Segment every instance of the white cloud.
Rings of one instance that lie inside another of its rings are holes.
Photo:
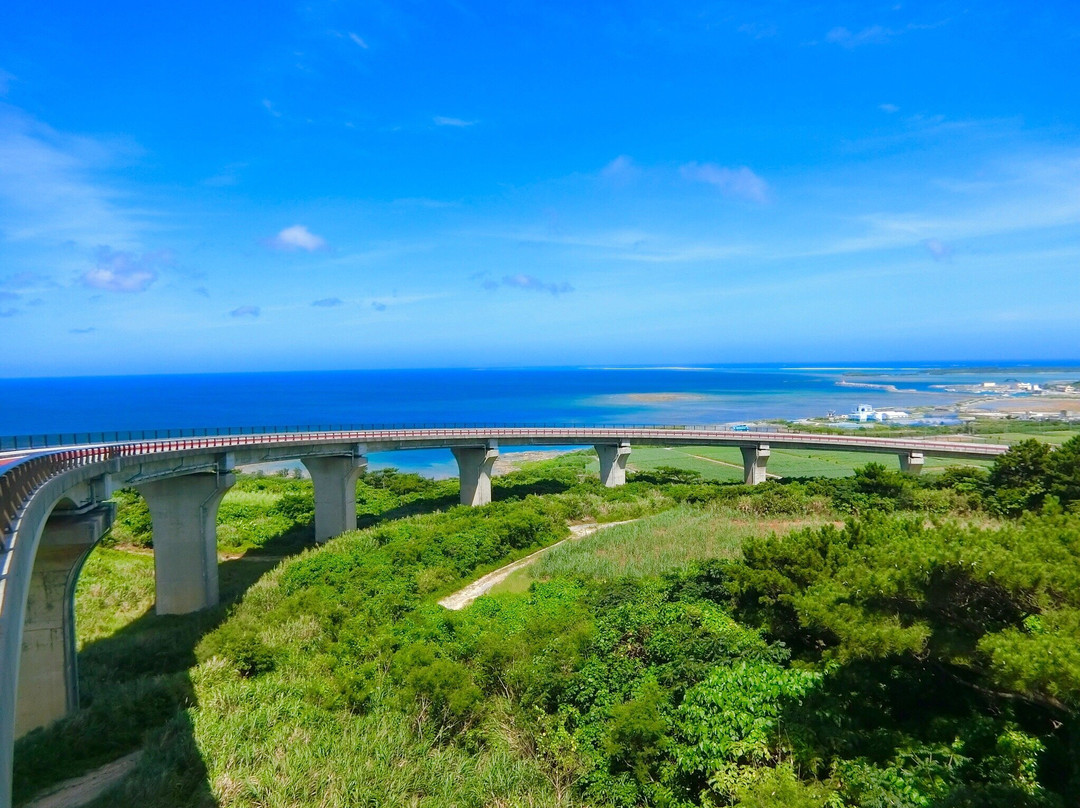
[[[261,103],[264,108],[274,117],[281,117],[281,112],[276,109],[272,102],[268,99],[264,98]]]
[[[729,168],[710,163],[700,164],[693,162],[680,167],[681,174],[686,180],[714,185],[728,195],[760,203],[766,202],[768,198],[768,186],[764,179],[747,167]]]
[[[145,253],[140,256],[130,252],[116,251],[104,245],[98,249],[94,268],[83,274],[80,279],[84,286],[95,289],[107,291],[129,293],[145,291],[158,277],[157,267],[171,263],[172,259],[170,254],[165,252]]]
[[[282,230],[269,242],[273,247],[287,250],[300,249],[311,252],[325,248],[327,243],[323,238],[310,232],[306,226],[297,224]]]
[[[229,312],[230,316],[234,318],[238,318],[249,317],[256,318],[260,316],[261,310],[259,306],[250,305],[246,305],[236,308]]]
[[[364,49],[368,49],[370,47],[368,45],[360,36],[353,32],[349,32],[348,36],[353,42],[359,46]]]
[[[446,126],[462,128],[472,126],[476,124],[476,121],[471,121],[458,118],[441,116],[436,116],[432,119],[437,126]]]
[[[878,109],[886,113],[891,114],[898,112],[900,108],[896,105],[891,103],[883,103],[878,105]]]

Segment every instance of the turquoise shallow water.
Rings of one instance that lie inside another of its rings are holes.
[[[453,423],[674,424],[717,424],[775,418],[796,418],[848,412],[861,403],[896,409],[949,403],[965,396],[943,392],[936,386],[1016,379],[1035,382],[1080,379],[1080,364],[1047,368],[1034,363],[1003,366],[911,364],[873,367],[715,366],[691,368],[615,368],[465,369],[180,375],[0,380],[0,436],[72,432],[210,427]],[[453,470],[448,453],[416,451],[372,460],[439,475]],[[893,386],[896,390],[838,385],[842,382]]]

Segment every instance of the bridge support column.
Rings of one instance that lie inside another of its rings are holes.
[[[155,562],[156,610],[157,614],[186,614],[216,605],[219,599],[216,536],[216,516],[222,498],[235,481],[234,475],[225,468],[217,473],[197,473],[140,484],[137,488],[146,500],[152,517]]]
[[[900,466],[902,473],[916,475],[920,473],[923,469],[925,460],[924,455],[920,452],[911,452],[909,453],[903,453],[899,455]]]
[[[626,483],[626,464],[631,451],[629,442],[624,441],[617,444],[598,444],[594,446],[598,456],[600,468],[600,480],[605,487],[617,487]]]
[[[484,447],[456,447],[451,449],[458,464],[461,489],[461,504],[476,506],[485,505],[491,503],[491,471],[498,454],[497,442],[489,441]]]
[[[760,444],[755,446],[744,446],[740,448],[742,454],[744,471],[744,481],[746,485],[756,485],[763,482],[767,479],[766,474],[767,463],[770,455],[770,450],[768,444]]]
[[[79,571],[88,553],[112,524],[113,505],[101,505],[77,515],[55,514],[46,522],[34,561],[24,621],[15,721],[15,738],[19,737],[36,728],[46,726],[78,708],[78,685],[74,617],[74,590]]]
[[[315,500],[315,539],[319,543],[357,528],[356,486],[357,480],[367,467],[366,458],[359,454],[348,456],[328,456],[303,458],[302,461],[313,481]]]

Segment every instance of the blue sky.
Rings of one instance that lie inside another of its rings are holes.
[[[1075,2],[638,3],[404,2],[57,3],[17,1],[7,6],[0,34],[0,368],[2,376],[333,368],[852,361],[1076,359],[1080,353],[1080,5]]]

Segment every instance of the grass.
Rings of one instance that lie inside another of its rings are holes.
[[[740,482],[743,478],[741,453],[737,447],[641,447],[632,449],[629,465],[640,471],[650,471],[663,466],[669,466],[696,472],[706,480]],[[856,469],[872,462],[899,465],[894,457],[884,454],[834,451],[802,451],[778,448],[773,446],[768,464],[768,473],[786,477],[840,477],[852,475]],[[934,472],[957,466],[990,467],[988,462],[927,457],[923,472]]]
[[[154,559],[152,554],[121,550],[98,546],[90,554],[85,562],[77,584],[75,599],[77,646],[80,651],[93,642],[109,637],[144,615],[152,608],[155,596],[154,573]]]
[[[567,541],[544,554],[536,563],[521,571],[534,580],[564,576],[598,578],[657,576],[695,561],[738,557],[745,539],[775,532],[785,533],[802,527],[820,525],[830,520],[825,517],[773,519],[741,515],[725,509],[701,509],[679,506],[661,514],[599,531],[581,539]],[[522,583],[520,579],[511,584],[507,578],[508,590],[520,589]]]
[[[81,709],[50,727],[30,733],[16,743],[13,801],[16,806],[47,786],[84,773],[143,746],[153,736],[182,718],[184,709],[194,703],[194,693],[188,671],[195,663],[194,648],[204,635],[226,619],[233,605],[252,583],[280,562],[277,558],[259,556],[227,560],[219,565],[220,606],[188,615],[160,616],[154,613],[154,561],[152,552],[134,549],[115,549],[98,545],[87,558],[76,587],[75,602]]]
[[[1034,438],[1056,446],[1061,444],[1080,433],[1080,429],[1075,430],[1061,429],[1027,432],[1013,431],[1007,431],[1000,433],[984,433],[985,437],[1004,443],[1011,444],[1027,439]]]
[[[281,556],[309,542],[310,525],[284,518],[279,505],[285,496],[310,491],[310,482],[243,479],[223,502],[219,549],[249,553],[219,565],[222,606],[192,615],[159,617],[153,613],[153,556],[150,552],[97,548],[87,561],[76,594],[82,707],[78,713],[20,741],[16,751],[16,803],[65,777],[79,774],[137,748],[148,749],[136,775],[100,805],[291,805],[413,804],[502,805],[561,804],[560,786],[548,780],[526,749],[517,748],[509,711],[494,709],[472,748],[419,736],[401,723],[401,712],[379,706],[386,693],[375,692],[364,710],[349,711],[327,681],[349,681],[336,662],[340,650],[329,623],[319,635],[319,590],[285,610],[275,568]],[[575,575],[601,577],[658,575],[696,560],[737,557],[746,538],[831,521],[827,503],[811,516],[760,517],[735,503],[725,508],[675,507],[669,490],[638,483],[609,491],[579,477],[597,469],[595,457],[574,453],[495,481],[495,499],[520,499],[540,493],[562,519],[637,520],[555,548],[531,568],[506,580],[500,591],[525,592],[536,576]],[[457,482],[429,483],[407,475],[381,476],[360,487],[362,521],[374,529],[309,552],[350,564],[363,556],[360,545],[386,532],[420,529],[426,516],[396,523],[397,517],[447,509],[457,501]],[[281,657],[280,669],[248,680],[221,668],[215,657],[196,665],[196,646],[222,622],[238,624],[244,615],[259,640]],[[712,479],[740,480],[742,459],[737,449],[713,447],[689,450],[639,449],[631,462],[688,468]],[[458,585],[455,575],[438,566],[432,586],[416,584],[427,599],[439,596],[439,582]],[[823,463],[829,460],[773,451],[773,463]],[[513,553],[456,573],[470,578],[515,557]],[[350,642],[362,642],[378,625],[357,623]],[[407,560],[415,532],[399,548]],[[386,579],[408,591],[412,579]],[[357,615],[344,612],[334,619],[357,620]],[[354,555],[341,551],[355,542]]]

